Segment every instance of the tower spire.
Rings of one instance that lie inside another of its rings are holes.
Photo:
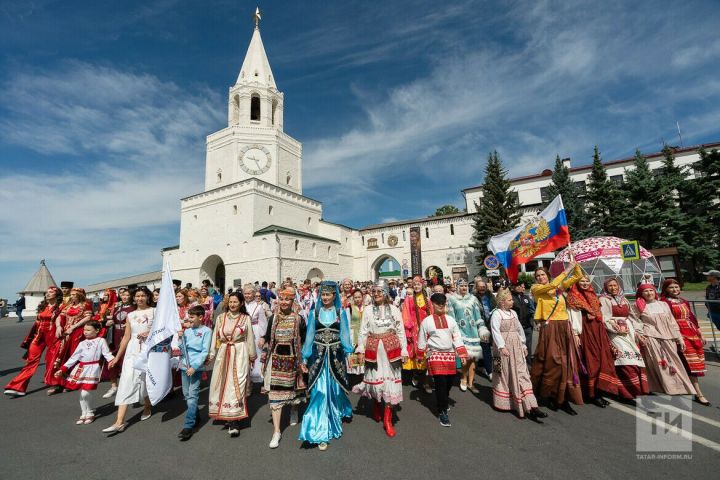
[[[260,34],[259,23],[261,19],[261,13],[259,8],[257,8],[253,17],[255,25],[251,40],[237,80],[235,84],[251,83],[258,85],[262,85],[277,89]]]

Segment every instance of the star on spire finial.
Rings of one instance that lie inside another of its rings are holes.
[[[258,29],[259,29],[259,25],[261,18],[261,12],[259,8],[260,7],[256,7],[256,11],[253,17],[255,24],[255,28]]]

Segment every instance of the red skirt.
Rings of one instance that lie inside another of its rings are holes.
[[[618,365],[616,368],[616,373],[620,383],[617,394],[622,398],[632,399],[642,395],[648,395],[650,392],[646,373],[644,368],[636,365]]]
[[[457,370],[456,363],[456,353],[454,352],[432,352],[427,362],[428,373],[433,376],[438,375],[455,375]]]
[[[689,375],[694,376],[704,376],[706,370],[704,349],[702,344],[702,340],[695,325],[688,320],[684,319],[676,319],[678,325],[685,344],[685,351],[680,355],[686,370]]]
[[[582,332],[580,336],[582,358],[585,371],[581,378],[581,382],[586,393],[589,398],[595,398],[599,391],[614,395],[618,394],[620,382],[616,375],[613,353],[604,323],[593,320],[588,320],[583,316]]]

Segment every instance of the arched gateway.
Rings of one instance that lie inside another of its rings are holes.
[[[203,263],[200,270],[200,274],[199,283],[206,279],[210,280],[218,291],[224,292],[225,286],[225,266],[222,258],[217,255],[210,255]]]

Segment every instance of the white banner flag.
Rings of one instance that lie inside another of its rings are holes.
[[[136,369],[144,370],[147,391],[151,404],[155,405],[159,402],[169,393],[172,388],[171,355],[171,339],[181,328],[170,268],[166,262],[163,273],[160,293],[151,330],[142,347],[140,359],[135,365]]]

